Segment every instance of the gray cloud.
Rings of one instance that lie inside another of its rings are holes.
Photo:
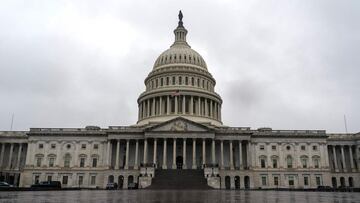
[[[223,123],[231,126],[249,126],[254,128],[268,126],[277,129],[325,129],[331,132],[344,132],[343,114],[347,115],[350,132],[360,132],[360,102],[359,79],[360,27],[357,21],[360,17],[360,1],[253,1],[249,2],[227,1],[182,1],[179,6],[179,1],[110,1],[106,2],[92,1],[3,1],[0,10],[0,130],[9,130],[11,114],[15,113],[15,130],[25,130],[31,127],[82,127],[86,125],[130,125],[135,123],[137,118],[137,97],[144,89],[143,81],[150,71],[157,56],[173,42],[173,30],[176,26],[178,9],[183,10],[190,45],[204,57],[211,72],[217,81],[216,89],[223,98]]]

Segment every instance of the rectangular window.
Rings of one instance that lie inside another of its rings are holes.
[[[169,77],[166,77],[166,85],[169,85]]]
[[[79,176],[78,179],[78,184],[79,186],[83,185],[83,176]]]
[[[37,174],[34,178],[34,183],[37,184],[39,183],[40,176],[38,175]]]
[[[275,176],[277,177],[274,177],[274,185],[277,186],[279,185],[279,177]]]
[[[82,144],[81,147],[81,149],[86,149],[86,144]]]
[[[303,168],[307,168],[307,159],[301,159],[302,165]]]
[[[55,149],[56,148],[56,144],[51,144],[51,149]]]
[[[36,166],[39,167],[41,167],[42,158],[37,158]]]
[[[54,166],[55,158],[51,157],[50,159],[49,157],[49,167],[53,167]]]
[[[294,186],[294,177],[293,176],[289,176],[288,180],[289,178],[289,186]]]
[[[319,176],[316,177],[316,182],[317,186],[321,186],[322,185],[321,181],[321,177]]]
[[[98,149],[98,144],[94,144],[94,149]]]
[[[266,168],[266,163],[265,159],[262,159],[260,160],[261,164],[261,168]]]
[[[276,150],[276,145],[272,145],[272,150]]]
[[[160,81],[160,86],[163,86],[163,78],[161,78]]]
[[[272,160],[273,164],[273,168],[277,168],[278,167],[277,164],[277,159],[274,159]]]
[[[179,79],[178,83],[180,84],[178,85],[182,85],[182,77],[181,76],[177,79]]]
[[[80,158],[80,167],[84,167],[85,165],[85,158],[81,157],[83,158]]]
[[[314,159],[314,166],[315,168],[319,168],[320,163],[319,165],[319,159]]]
[[[317,151],[317,146],[313,146],[313,151]]]
[[[307,149],[306,148],[303,144],[301,147],[302,152],[303,151]]]
[[[264,150],[265,149],[264,145],[260,145],[260,150]]]
[[[97,167],[97,158],[93,158],[92,161],[92,167]]]
[[[47,181],[52,181],[52,176],[50,175],[48,176],[47,177]]]
[[[308,186],[309,184],[309,177],[305,176],[304,179],[304,186]]]
[[[68,183],[68,176],[63,176],[62,180],[62,184],[65,185],[69,184]]]
[[[175,85],[175,77],[172,77],[172,85]]]
[[[268,185],[267,184],[267,182],[266,178],[267,180],[266,176],[262,176],[261,179],[263,187],[264,186]]]
[[[185,85],[188,85],[188,77],[185,77]]]
[[[96,183],[96,176],[94,175],[92,175],[90,179],[90,183],[91,185],[95,185]]]
[[[43,144],[39,144],[39,149],[42,149],[43,148]]]

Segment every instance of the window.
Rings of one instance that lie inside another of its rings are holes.
[[[305,151],[306,149],[305,145],[302,145],[301,148],[302,151]]]
[[[285,148],[289,151],[291,148],[292,147],[288,146]]]
[[[277,186],[279,185],[279,177],[275,176],[274,179],[274,185]]]
[[[191,78],[191,85],[194,86],[194,78]]]
[[[304,179],[304,186],[308,186],[309,184],[309,177],[305,176]]]
[[[98,147],[98,144],[94,144],[94,149],[98,149],[99,145]]]
[[[43,147],[43,144],[39,144],[39,149],[43,149],[44,145]]]
[[[317,186],[321,186],[322,185],[321,181],[321,177],[320,176],[316,176],[316,182]]]
[[[64,167],[70,167],[70,164],[71,158],[70,154],[66,154],[64,158]]]
[[[275,158],[272,159],[272,164],[273,168],[277,168],[278,167],[277,163],[277,159]]]
[[[49,167],[54,167],[55,158],[54,157],[50,157],[49,160]]]
[[[200,87],[200,80],[201,79],[197,78],[197,86]],[[360,152],[360,147],[359,150]]]
[[[163,83],[163,78],[161,78],[160,81],[160,86],[161,86],[165,85]]]
[[[95,185],[96,183],[96,176],[94,175],[92,175],[90,179],[90,183],[91,185]]]
[[[68,183],[68,176],[63,176],[62,179],[62,183],[63,185],[67,185]]]
[[[315,145],[311,148],[313,148],[313,151],[317,151],[317,146]]]
[[[185,85],[188,85],[188,77],[185,77]]]
[[[52,176],[50,175],[48,176],[47,177],[47,181],[52,181]]]
[[[272,145],[272,150],[276,150],[276,145]]]
[[[260,150],[264,150],[265,149],[264,145],[260,145]]]
[[[292,168],[293,166],[293,164],[292,161],[293,163],[292,158],[291,156],[287,156],[286,160],[287,162],[287,168]]]
[[[290,186],[294,186],[294,177],[293,176],[289,176],[288,178],[289,182],[288,181],[289,185]]]
[[[38,175],[37,174],[34,178],[34,183],[37,184],[39,183],[40,176]]]
[[[262,176],[261,179],[263,187],[264,186],[268,185],[267,184],[266,176]]]
[[[172,80],[172,85],[175,85],[175,77],[173,75]]]
[[[81,185],[83,185],[83,176],[79,176],[78,179],[78,183],[79,187]]]
[[[80,167],[84,167],[85,165],[85,159],[86,158],[82,157],[80,159]]]
[[[261,158],[261,160],[260,158],[261,168],[266,168],[266,162],[265,158]]]
[[[51,149],[55,149],[56,148],[56,144],[51,144]]]
[[[179,76],[179,85],[182,85],[182,78],[183,77]]]
[[[313,157],[314,167],[315,168],[319,168],[320,166],[320,159],[316,157],[314,159]]]
[[[169,85],[169,77],[166,77],[166,85]]]
[[[42,158],[41,157],[37,157],[36,161],[36,165],[37,167],[41,167],[42,163]]]
[[[308,163],[307,157],[302,157],[301,160],[302,168],[307,168],[307,161]]]
[[[81,149],[86,149],[86,144],[82,144],[81,147]]]
[[[68,143],[66,147],[68,148],[66,149],[68,149],[72,148],[71,147],[70,143],[69,145]]]
[[[92,161],[92,167],[97,167],[97,158],[93,158]]]

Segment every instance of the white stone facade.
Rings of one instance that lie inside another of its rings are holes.
[[[328,134],[322,130],[273,130],[269,128],[251,129],[247,127],[229,127],[222,125],[221,112],[222,99],[215,91],[216,81],[208,71],[207,66],[203,58],[186,43],[186,31],[180,18],[179,24],[175,31],[175,43],[158,57],[150,74],[145,80],[146,89],[139,97],[138,102],[139,112],[137,124],[132,126],[112,126],[105,128],[90,126],[83,128],[33,128],[25,132],[0,132],[0,179],[22,187],[29,187],[38,181],[55,180],[61,181],[63,187],[104,188],[108,182],[117,182],[121,188],[127,189],[129,183],[139,183],[140,188],[148,187],[156,176],[156,170],[175,170],[200,169],[204,171],[204,176],[211,187],[225,189],[266,188],[315,188],[322,185],[337,187],[341,186],[360,187],[360,134]]]

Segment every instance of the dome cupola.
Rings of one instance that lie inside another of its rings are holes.
[[[216,81],[208,71],[207,66],[201,55],[191,48],[186,39],[188,33],[183,24],[183,15],[180,10],[179,15],[178,27],[174,30],[175,40],[173,44],[156,59],[153,69],[149,74],[145,80],[146,90],[139,96],[138,101],[139,112],[138,119],[138,124],[143,125],[152,122],[163,122],[179,116],[201,123],[209,123],[213,125],[221,125],[221,112],[222,98],[214,91]]]

